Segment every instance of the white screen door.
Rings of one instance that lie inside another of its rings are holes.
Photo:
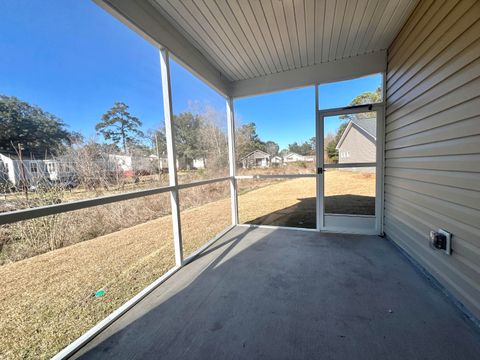
[[[379,104],[372,104],[335,109],[319,110],[317,116],[317,229],[321,231],[367,234],[378,234],[382,232],[381,226],[382,206],[383,120],[383,106]]]

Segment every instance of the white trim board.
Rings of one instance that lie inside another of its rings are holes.
[[[342,81],[385,72],[387,63],[386,56],[386,51],[381,51],[370,53],[336,61],[328,62],[292,70],[277,73],[251,79],[235,81],[231,83],[230,96],[237,98],[245,97],[285,90],[289,90],[306,86],[312,86],[318,84]]]
[[[259,174],[257,175],[241,175],[235,176],[236,181],[237,180],[248,179],[272,179],[291,178],[312,178],[316,177],[316,174],[274,174],[270,175],[266,174]]]
[[[253,228],[268,229],[275,230],[279,229],[283,230],[300,231],[314,232],[318,232],[317,229],[311,228],[290,227],[284,226],[269,225],[251,224],[244,223],[236,225],[239,227]]]

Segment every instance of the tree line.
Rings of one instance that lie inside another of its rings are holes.
[[[27,158],[42,158],[59,156],[66,153],[69,147],[92,145],[92,140],[87,140],[79,133],[70,131],[63,120],[35,105],[30,104],[15,97],[0,95],[0,152],[14,156],[20,149]],[[226,131],[221,123],[221,119],[210,114],[196,114],[186,111],[172,117],[177,159],[184,167],[191,168],[195,159],[201,159],[212,168],[226,166],[228,159],[228,148]],[[128,105],[122,102],[115,102],[111,108],[104,114],[95,126],[96,133],[103,137],[104,143],[96,147],[109,152],[136,155],[145,155],[152,154],[162,157],[166,156],[166,140],[164,128],[152,129],[145,133],[141,130],[143,123],[139,118],[131,114]],[[280,146],[272,140],[264,141],[258,136],[255,123],[248,123],[237,128],[235,133],[238,159],[257,149],[264,151],[273,156],[280,154]],[[284,150],[306,155],[313,154],[315,150],[314,139],[301,143],[293,142]]]
[[[32,105],[13,96],[0,95],[0,153],[15,155],[20,149],[28,158],[42,158],[62,155],[73,146],[83,146],[93,141],[86,141],[80,133],[69,131],[64,121],[55,115],[45,111],[36,105]],[[218,168],[228,166],[228,147],[224,121],[215,113],[195,114],[188,111],[173,116],[173,127],[177,158],[182,167],[192,168],[194,160],[201,159],[205,162],[207,168]],[[95,127],[97,134],[101,135],[105,142],[100,147],[110,152],[137,155],[148,155],[152,154],[162,157],[166,157],[166,140],[164,128],[152,129],[145,134],[141,129],[143,124],[139,118],[131,114],[128,105],[122,102],[115,102],[111,108],[102,115]],[[237,161],[254,150],[261,150],[273,156],[281,155],[287,152],[293,152],[303,155],[315,155],[315,137],[300,143],[294,142],[288,145],[287,149],[280,150],[279,144],[271,140],[262,140],[258,135],[255,123],[248,123],[236,128],[235,132]],[[325,142],[326,153],[333,161],[338,160],[338,154],[335,148],[348,122],[344,121],[335,134],[330,134]],[[381,100],[381,89],[379,88],[374,92],[365,92],[354,98],[350,105],[377,102]],[[356,116],[371,116],[371,114],[361,114]],[[352,116],[343,116],[346,121]]]

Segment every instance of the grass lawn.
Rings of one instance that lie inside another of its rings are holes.
[[[0,267],[0,319],[0,358],[49,358],[169,269],[174,265],[174,259],[170,215],[74,245]],[[239,196],[240,222],[254,222],[276,213],[271,219],[282,219],[295,218],[290,222],[306,226],[312,210],[308,207],[298,219],[291,210],[289,215],[284,209],[300,209],[305,200],[315,197],[314,179],[303,178],[279,182],[246,192]],[[184,242],[184,252],[188,255],[230,224],[230,199],[226,198],[183,211],[181,217]],[[329,178],[328,195],[344,195],[348,185],[349,194],[374,196],[374,179],[363,174],[331,172]],[[105,296],[94,297],[95,291],[105,289]]]
[[[294,180],[282,181],[254,190],[254,196],[248,196],[248,192],[239,198],[239,215],[241,223],[309,228],[316,228],[316,178],[300,178]],[[329,169],[325,177],[325,213],[347,214],[374,215],[375,205],[375,174],[367,173],[333,170]],[[261,186],[262,182],[271,180],[257,180],[258,186]],[[238,180],[241,188],[243,180]]]

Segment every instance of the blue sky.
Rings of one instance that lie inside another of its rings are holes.
[[[129,105],[131,113],[143,121],[145,130],[162,126],[163,112],[161,81],[158,50],[138,35],[90,1],[65,0],[51,1],[29,0],[0,1],[0,32],[2,36],[0,43],[0,94],[15,96],[23,100],[37,105],[63,119],[71,130],[79,131],[88,137],[95,136],[94,126],[115,101],[123,101]],[[282,148],[294,141],[305,141],[314,135],[314,87],[300,89],[236,100],[235,104],[236,118],[239,123],[255,122],[261,139],[277,141]],[[173,102],[174,112],[210,107],[217,109],[221,115],[225,112],[225,99],[174,62],[171,66]],[[345,83],[323,85],[320,89],[320,106],[324,108],[347,105],[355,95],[364,91],[373,91],[380,83],[380,76],[352,80],[347,87]]]

